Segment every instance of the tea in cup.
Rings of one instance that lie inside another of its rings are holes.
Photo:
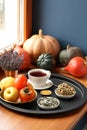
[[[28,76],[30,81],[34,87],[35,88],[37,88],[44,87],[44,86],[46,82],[50,77],[51,76],[51,72],[47,70],[43,69],[33,69],[28,72]]]

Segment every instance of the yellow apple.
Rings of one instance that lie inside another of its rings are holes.
[[[3,78],[0,82],[1,86],[3,86],[4,90],[9,87],[12,86],[16,85],[15,84],[15,78],[11,77],[7,77]]]
[[[14,87],[9,87],[5,89],[3,95],[4,99],[11,102],[16,102],[19,97],[19,93],[17,89]]]

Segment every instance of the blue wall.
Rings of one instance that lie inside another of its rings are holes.
[[[84,52],[86,56],[87,54],[87,0],[33,0],[33,34],[38,33],[39,28],[43,29],[44,34],[47,34],[52,36],[59,40],[62,48],[66,48],[64,47],[69,43],[73,46],[77,46],[81,48]]]

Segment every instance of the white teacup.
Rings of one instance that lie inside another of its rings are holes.
[[[37,88],[44,87],[44,86],[46,82],[50,77],[51,76],[51,72],[47,70],[41,69],[33,69],[29,71],[28,72],[28,76],[30,81],[35,88]]]

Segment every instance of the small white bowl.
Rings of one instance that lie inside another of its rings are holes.
[[[70,95],[63,95],[58,93],[58,88],[55,89],[55,94],[59,97],[65,99],[73,98],[76,94],[76,90],[74,94]]]
[[[60,104],[60,103],[59,99],[58,99],[54,97],[46,96],[48,97],[42,97],[37,100],[37,103],[40,108],[43,109],[47,110],[52,109],[56,109]]]

